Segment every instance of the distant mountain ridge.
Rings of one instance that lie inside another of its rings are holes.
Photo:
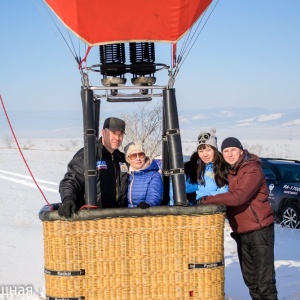
[[[300,108],[276,110],[261,108],[247,108],[219,107],[221,108],[203,109],[199,108],[179,110],[179,122],[181,133],[183,139],[192,140],[196,139],[200,131],[212,128],[216,128],[218,138],[224,138],[230,135],[248,138],[269,139],[300,139]],[[45,136],[53,138],[74,137],[81,137],[83,130],[82,111],[57,111],[16,111],[8,112],[11,123],[15,131],[23,137],[41,137]],[[102,109],[100,119],[100,126],[106,117],[113,116],[118,116],[125,111],[107,110]],[[3,113],[0,113],[0,120],[1,136],[9,134],[9,127],[7,122]]]
[[[220,136],[236,135],[248,138],[256,138],[260,139],[269,138],[277,139],[284,138],[284,139],[291,138],[291,139],[300,138],[300,108],[296,109],[275,110],[259,108],[214,108],[216,109],[198,110],[186,110],[179,112],[180,118],[180,126],[185,135],[195,135],[198,131],[213,128],[217,128],[217,136],[222,135]],[[191,134],[187,134],[189,130]]]

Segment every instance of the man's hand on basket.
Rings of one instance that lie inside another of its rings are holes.
[[[202,197],[198,200],[197,201],[197,205],[202,205],[203,203],[204,200],[205,202],[206,196],[204,196]]]
[[[66,199],[60,206],[58,210],[58,212],[59,216],[67,218],[71,217],[72,213],[75,213],[76,211],[76,205],[74,200],[72,199]]]
[[[149,208],[151,206],[147,203],[145,202],[141,202],[136,206],[143,209]]]

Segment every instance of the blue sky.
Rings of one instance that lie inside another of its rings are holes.
[[[296,0],[281,1],[277,0],[220,0],[181,69],[175,83],[179,114],[183,109],[209,109],[223,107],[259,107],[277,110],[300,107],[300,38],[300,1]],[[77,66],[50,18],[43,10],[42,0],[11,0],[1,2],[0,18],[1,54],[0,93],[5,103],[7,111],[27,125],[39,118],[41,123],[48,116],[54,123],[64,119],[78,118],[81,114],[81,102],[80,95],[81,81]],[[170,45],[158,45],[156,53],[156,62],[170,63]],[[101,105],[102,110],[121,111],[122,106],[103,101]],[[98,63],[98,48],[94,46],[88,60],[89,65]],[[167,73],[158,76],[167,81]],[[0,125],[4,123],[2,111],[0,117]],[[49,113],[58,110],[60,114],[54,115]],[[100,85],[100,78],[92,84]],[[135,104],[127,104],[130,110]],[[217,2],[213,1],[212,6]]]

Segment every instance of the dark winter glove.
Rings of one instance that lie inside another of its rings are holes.
[[[195,201],[196,199],[196,192],[192,192],[190,193],[186,193],[187,199],[187,200],[191,201]]]
[[[60,206],[58,210],[58,212],[59,216],[67,218],[71,217],[71,214],[76,212],[76,205],[74,200],[72,199],[66,199]]]
[[[237,243],[239,240],[239,234],[235,232],[231,232],[230,235]]]
[[[197,205],[201,205],[205,203],[202,202],[205,201],[206,197],[207,196],[205,196],[201,197],[198,201],[197,199]]]
[[[143,209],[149,208],[151,206],[147,203],[145,202],[141,202],[136,206]]]

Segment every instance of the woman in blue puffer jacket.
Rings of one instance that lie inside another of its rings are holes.
[[[131,142],[124,148],[126,161],[129,163],[128,182],[128,190],[127,194],[128,202],[128,207],[137,207],[145,209],[151,206],[157,206],[161,204],[162,197],[163,193],[163,187],[162,178],[160,173],[159,168],[156,162],[145,155],[145,151],[143,149],[139,144],[135,142]]]
[[[217,145],[217,139],[215,135],[216,130],[212,128],[210,132],[201,132],[198,137],[198,144],[197,151],[191,155],[190,161],[186,162],[184,166],[184,170],[186,179],[186,190],[187,200],[189,201],[189,205],[195,205],[200,198],[204,196],[220,194],[228,191],[228,182],[225,174],[226,172],[226,164],[222,155],[218,150]],[[173,193],[172,186],[170,192],[170,200],[169,205],[174,205]]]

